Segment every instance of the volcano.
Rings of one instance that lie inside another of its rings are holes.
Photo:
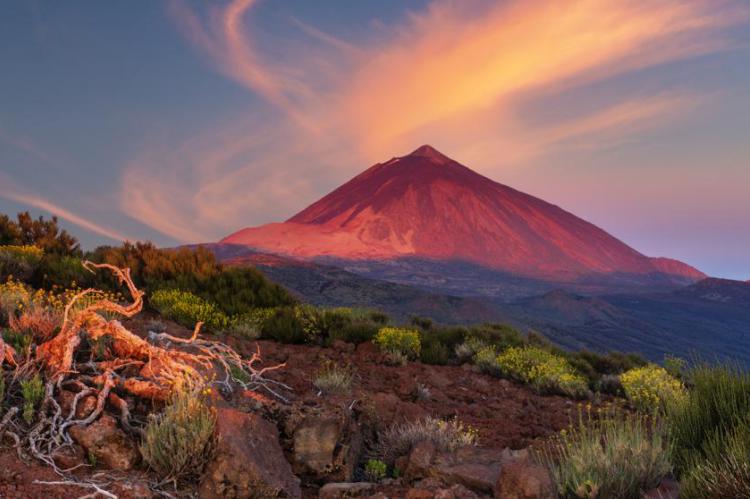
[[[333,258],[349,261],[385,261],[404,258],[468,262],[511,274],[561,282],[570,281],[594,275],[660,275],[690,282],[706,277],[703,273],[688,265],[672,259],[647,257],[594,225],[554,205],[496,182],[469,169],[425,144],[411,153],[373,166],[284,222],[243,229],[223,239],[220,243],[250,247],[259,251],[303,259]]]

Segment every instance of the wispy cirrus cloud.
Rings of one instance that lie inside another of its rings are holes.
[[[550,118],[530,125],[522,119],[528,100],[543,99],[552,105],[564,92],[667,63],[731,48],[733,42],[727,29],[748,20],[748,8],[737,1],[657,0],[646,5],[624,0],[578,0],[574,2],[524,1],[434,1],[425,11],[407,13],[396,25],[378,27],[358,41],[343,41],[295,18],[289,21],[310,37],[278,47],[284,57],[262,53],[258,41],[265,35],[251,20],[258,0],[238,0],[197,10],[178,0],[171,2],[169,10],[187,37],[218,70],[272,105],[264,118],[233,119],[223,130],[207,130],[204,136],[186,141],[184,154],[157,147],[141,153],[126,169],[121,198],[122,207],[141,221],[177,239],[187,241],[218,237],[247,223],[258,223],[252,212],[291,214],[314,196],[317,187],[346,172],[353,175],[366,164],[398,154],[425,142],[434,143],[459,159],[486,165],[499,156],[506,165],[539,157],[567,143],[590,144],[603,135],[610,140],[636,135],[691,107],[701,96],[689,89],[658,88],[650,95],[614,92],[597,107],[560,119]],[[146,184],[139,184],[146,174],[157,177]]]
[[[0,172],[0,197],[31,207],[47,212],[93,233],[120,242],[127,240],[133,240],[115,229],[103,226],[89,219],[77,214],[50,201],[40,196],[28,192],[24,190],[16,184],[7,176]]]

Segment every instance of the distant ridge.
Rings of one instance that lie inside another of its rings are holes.
[[[373,166],[284,222],[243,229],[223,239],[219,244],[243,245],[267,252],[300,258],[330,257],[348,260],[384,260],[413,257],[444,261],[454,260],[470,262],[517,275],[560,281],[569,281],[592,275],[626,274],[671,276],[681,283],[690,283],[706,277],[702,272],[677,260],[647,257],[595,226],[554,205],[491,180],[462,165],[428,145],[423,145],[411,153]]]

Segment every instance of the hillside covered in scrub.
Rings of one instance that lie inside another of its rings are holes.
[[[669,357],[654,365],[635,353],[561,350],[539,334],[524,334],[504,324],[446,326],[418,317],[397,321],[378,310],[315,306],[301,302],[253,268],[223,265],[202,248],[165,250],[141,242],[83,252],[74,238],[57,227],[56,221],[20,215],[16,221],[0,217],[0,467],[0,497],[188,497],[557,498],[717,498],[750,496],[750,375],[742,370]]]

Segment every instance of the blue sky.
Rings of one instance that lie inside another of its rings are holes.
[[[750,49],[749,6],[743,1],[656,0],[647,9],[622,0],[582,0],[563,9],[557,1],[316,2],[259,0],[172,2],[10,2],[0,21],[0,212],[56,213],[88,247],[125,238],[150,239],[162,245],[215,240],[242,227],[286,219],[371,164],[404,154],[425,142],[487,176],[561,206],[608,231],[647,255],[679,258],[712,275],[750,279]]]

